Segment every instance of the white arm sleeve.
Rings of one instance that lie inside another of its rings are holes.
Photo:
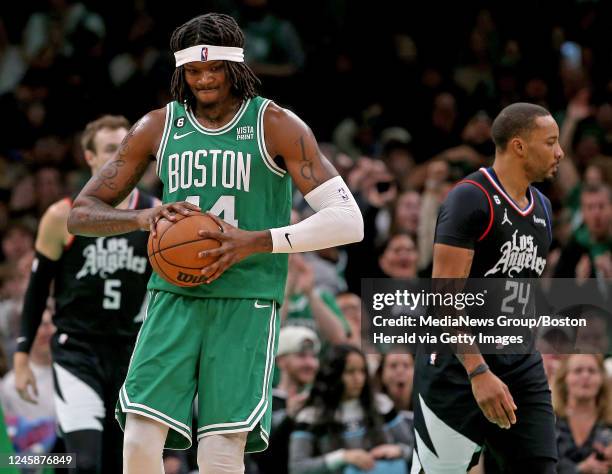
[[[272,253],[291,253],[311,251],[342,245],[363,240],[363,219],[359,207],[341,176],[337,176],[318,186],[306,195],[305,199],[316,213],[299,223],[285,227],[270,229],[273,246]]]

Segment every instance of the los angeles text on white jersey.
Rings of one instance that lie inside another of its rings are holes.
[[[112,274],[119,270],[126,269],[137,273],[142,274],[146,271],[147,260],[145,257],[134,255],[134,248],[129,245],[128,239],[124,238],[108,237],[101,237],[96,239],[96,243],[88,245],[83,251],[85,262],[81,270],[77,273],[76,278],[80,279],[88,275],[98,275],[104,279],[108,274]]]
[[[496,264],[489,270],[485,273],[485,277],[500,272],[505,275],[512,277],[524,269],[529,269],[533,270],[539,275],[541,275],[546,265],[546,259],[538,256],[538,246],[534,244],[534,237],[529,235],[521,235],[517,237],[518,230],[513,233],[511,241],[507,241],[501,246],[500,251],[502,255]]]
[[[179,189],[201,188],[206,186],[232,188],[248,192],[250,183],[251,154],[229,150],[209,150],[201,149],[196,151],[186,150],[180,154],[176,153],[172,154],[168,157],[168,190],[171,194]]]

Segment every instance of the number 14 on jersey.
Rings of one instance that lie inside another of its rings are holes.
[[[235,217],[235,196],[225,195],[219,197],[213,206],[208,211],[216,215],[234,227],[239,227],[238,221]],[[196,195],[192,195],[187,197],[186,201],[196,206],[200,207],[200,196]]]

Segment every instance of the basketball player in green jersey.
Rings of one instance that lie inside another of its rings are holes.
[[[243,473],[243,453],[266,449],[271,418],[271,379],[279,323],[277,308],[282,302],[289,253],[309,251],[359,241],[363,235],[363,218],[346,184],[321,153],[311,130],[294,114],[255,94],[258,81],[243,59],[244,35],[234,20],[227,15],[207,14],[188,21],[173,33],[170,44],[177,63],[172,82],[173,102],[144,116],[128,134],[114,158],[89,181],[76,200],[67,225],[71,233],[86,235],[111,235],[141,229],[155,233],[158,220],[208,211],[222,229],[218,232],[200,231],[202,238],[216,238],[222,245],[199,256],[218,256],[218,260],[202,269],[203,284],[189,289],[171,285],[154,273],[148,285],[151,293],[146,316],[117,405],[117,417],[124,430],[124,473],[161,473],[162,448],[186,449],[192,444],[192,402],[198,394],[198,462],[201,473]],[[163,184],[163,205],[150,210],[134,211],[113,209],[137,183],[152,158],[157,160],[157,172]],[[289,226],[292,180],[316,212],[300,223]]]

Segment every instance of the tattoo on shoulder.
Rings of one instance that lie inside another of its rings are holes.
[[[139,162],[135,171],[129,179],[127,185],[126,189],[130,190],[126,194],[130,192],[138,183],[145,172],[150,162],[151,161],[143,161]]]
[[[118,153],[118,158],[124,158],[128,154],[130,147],[130,141],[134,134],[136,129],[140,123],[140,121],[133,125],[122,141]]]
[[[312,159],[308,157],[305,146],[304,140],[304,136],[300,136],[299,141],[300,146],[301,150],[300,171],[301,176],[305,179],[313,182],[317,185],[321,183],[321,180],[315,175],[314,168],[314,164]]]
[[[117,184],[115,180],[114,180],[119,173],[119,169],[125,165],[125,159],[119,158],[110,162],[103,167],[95,178],[96,184],[95,191],[98,191],[100,188],[105,187],[113,191],[117,190]]]
[[[116,179],[119,174],[121,168],[126,165],[126,157],[130,150],[130,141],[133,136],[140,122],[137,122],[126,135],[122,141],[116,157],[106,164],[95,178],[95,186],[94,190],[97,191],[104,187],[112,191],[119,192],[115,200],[116,205],[125,198],[137,184],[144,173],[149,163],[148,160],[139,162],[134,172],[124,184]]]

